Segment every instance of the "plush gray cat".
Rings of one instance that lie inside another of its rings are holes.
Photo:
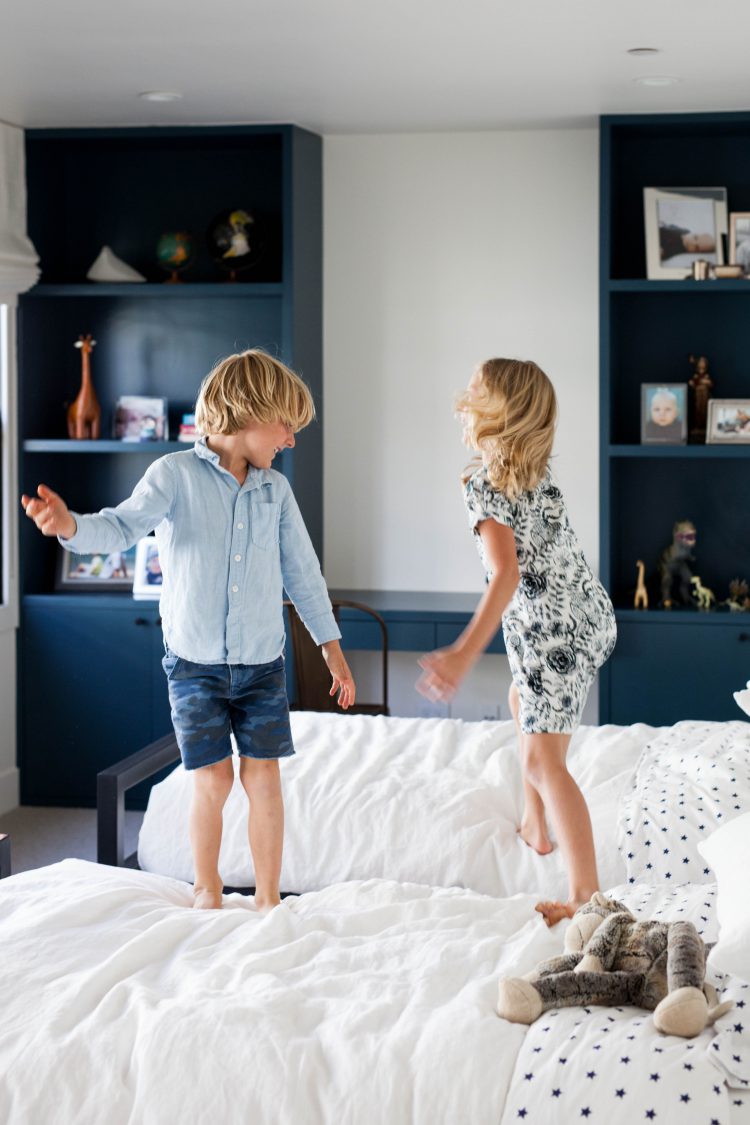
[[[574,916],[565,938],[566,954],[543,962],[523,978],[502,978],[499,986],[498,1015],[513,1022],[530,1024],[548,1009],[581,1005],[633,1005],[654,1011],[654,1025],[663,1033],[692,1038],[732,1007],[731,1001],[717,1006],[715,990],[705,982],[705,962],[708,949],[690,922],[638,921],[624,905],[597,892]]]

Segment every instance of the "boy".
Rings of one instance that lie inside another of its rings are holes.
[[[57,537],[64,548],[79,553],[122,551],[155,529],[163,580],[160,606],[165,646],[163,666],[168,679],[173,723],[184,766],[195,773],[189,830],[195,870],[194,905],[199,908],[220,908],[223,884],[218,869],[223,807],[234,781],[230,729],[234,734],[240,757],[240,779],[250,801],[249,839],[256,875],[256,906],[265,912],[278,904],[283,836],[283,806],[278,759],[293,754],[282,652],[285,641],[282,600],[284,587],[322,652],[332,676],[331,692],[344,710],[355,702],[355,684],[339,644],[340,637],[320,567],[286,477],[270,468],[275,454],[295,444],[294,434],[312,421],[315,408],[308,388],[293,371],[258,349],[222,359],[203,381],[196,405],[196,425],[202,436],[192,449],[164,456],[151,464],[127,501],[96,514],[78,515],[45,485],[39,485],[37,498],[21,497],[24,510],[44,535]]]

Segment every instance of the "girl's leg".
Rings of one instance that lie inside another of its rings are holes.
[[[240,760],[240,778],[250,803],[248,830],[249,842],[254,864],[256,885],[255,901],[257,908],[265,912],[281,902],[279,892],[284,828],[284,813],[279,764],[277,759],[261,760],[242,756]]]
[[[198,768],[193,771],[194,786],[189,819],[189,831],[195,871],[194,896],[194,906],[203,909],[221,908],[223,882],[218,869],[222,830],[222,811],[233,784],[234,775],[231,756],[216,763]]]
[[[582,793],[566,767],[566,755],[571,736],[567,734],[525,734],[524,738],[525,766],[531,783],[541,796],[550,819],[566,863],[569,881],[569,895],[567,903],[541,902],[535,908],[543,914],[547,925],[551,926],[564,917],[569,917],[599,889],[592,828],[588,809]]]
[[[518,714],[518,691],[515,684],[511,683],[508,696],[509,707],[515,723],[521,760],[524,796],[524,807],[519,834],[526,844],[542,855],[548,854],[554,849],[548,835],[545,817],[544,804],[538,791],[529,780],[525,763],[524,737],[520,728]]]

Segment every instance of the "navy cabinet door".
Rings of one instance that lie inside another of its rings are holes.
[[[168,704],[165,718],[163,714],[166,696],[163,673],[159,667],[160,632],[156,607],[141,607],[130,602],[116,608],[92,606],[49,598],[40,606],[25,605],[23,619],[21,777],[22,803],[75,806],[95,805],[97,772],[154,740],[155,694],[159,688],[160,735],[169,731]]]
[[[741,720],[744,716],[733,700],[733,692],[743,687],[750,676],[750,624],[671,624],[644,620],[644,623],[619,623],[616,657],[612,662],[610,673],[610,722],[623,725],[641,721],[655,725],[669,725],[684,719],[715,720]]]

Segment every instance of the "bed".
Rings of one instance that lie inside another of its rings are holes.
[[[570,763],[589,800],[602,862],[602,884],[639,916],[692,920],[707,942],[722,936],[709,961],[709,979],[736,1008],[692,1041],[658,1035],[648,1013],[634,1008],[570,1008],[547,1014],[529,1028],[501,1021],[494,1012],[498,977],[521,974],[562,950],[565,923],[549,931],[532,908],[540,893],[556,893],[562,873],[558,857],[536,857],[515,836],[521,793],[510,724],[297,714],[294,718],[298,754],[284,774],[288,824],[285,876],[289,893],[280,907],[262,917],[248,894],[230,893],[221,912],[193,912],[180,843],[188,783],[180,767],[154,789],[138,845],[142,871],[70,860],[0,881],[0,946],[3,956],[0,1038],[0,1120],[13,1125],[41,1122],[169,1125],[173,1122],[332,1123],[497,1123],[588,1120],[750,1123],[750,1025],[745,1026],[750,928],[742,887],[750,857],[750,724],[685,722],[672,728],[583,728],[571,747]],[[244,808],[227,809],[222,873],[242,886],[253,879],[244,848]]]

